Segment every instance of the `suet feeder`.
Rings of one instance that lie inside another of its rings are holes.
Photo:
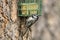
[[[42,0],[19,0],[18,3],[18,16],[29,16],[34,14],[39,15],[41,15],[42,5]]]

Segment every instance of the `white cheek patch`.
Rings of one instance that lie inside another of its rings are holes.
[[[34,18],[30,17],[26,20],[29,21],[30,21]]]
[[[37,16],[34,16],[34,18],[37,18]]]

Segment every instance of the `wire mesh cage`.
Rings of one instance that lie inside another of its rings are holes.
[[[42,0],[19,0],[18,3],[18,16],[29,16],[34,14],[39,15],[41,15],[42,5]]]

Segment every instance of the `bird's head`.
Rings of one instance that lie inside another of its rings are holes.
[[[39,18],[38,15],[34,14],[32,16],[33,18],[38,19]]]

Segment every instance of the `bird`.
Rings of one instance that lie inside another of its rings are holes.
[[[31,28],[30,27],[38,20],[39,16],[35,14],[34,14],[30,16],[26,19],[25,25],[26,29],[24,33],[23,32],[23,36],[29,31],[31,31]]]
[[[29,16],[26,21],[26,27],[29,28],[30,27],[38,20],[39,16],[35,14],[32,14],[34,15]]]

